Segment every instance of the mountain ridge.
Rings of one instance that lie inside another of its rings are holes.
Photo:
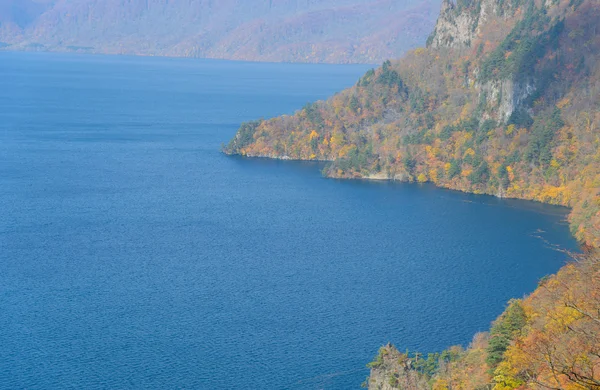
[[[379,63],[388,58],[397,56],[423,43],[435,21],[439,0],[336,0],[299,2],[294,0],[259,0],[252,2],[229,0],[218,2],[211,0],[176,0],[168,2],[164,0],[84,0],[79,2],[71,0],[0,0],[0,10],[4,9],[4,20],[0,19],[0,41],[6,45],[5,50],[30,50],[63,51],[114,54],[154,55],[279,62],[370,63]]]

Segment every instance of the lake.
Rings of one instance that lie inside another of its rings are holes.
[[[368,66],[265,64],[199,60],[20,53],[0,53],[0,387],[9,389],[100,388],[289,389],[358,389],[369,372],[364,366],[374,358],[380,345],[392,341],[402,350],[436,351],[455,344],[468,344],[475,332],[487,330],[509,299],[533,291],[542,276],[557,271],[567,258],[554,247],[577,248],[565,221],[566,209],[534,203],[465,194],[424,185],[323,179],[318,164],[229,157],[218,152],[243,121],[293,112],[309,101],[325,98],[357,81]]]

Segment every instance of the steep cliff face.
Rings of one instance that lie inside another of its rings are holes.
[[[531,110],[526,105],[527,100],[536,90],[535,79],[517,81],[511,78],[489,81],[480,86],[480,98],[486,96],[486,108],[487,114],[482,119],[493,119],[501,123],[509,123],[513,114],[519,110],[523,110],[531,115]]]
[[[500,18],[506,20],[513,18],[515,13],[522,1],[518,0],[497,1],[493,0],[463,1],[443,0],[440,13],[437,20],[435,27],[427,42],[428,47],[435,48],[449,48],[468,47],[485,31],[480,27],[490,24],[491,20]]]
[[[430,36],[427,43],[429,47],[433,48],[450,47],[466,47],[470,46],[477,33],[478,26],[483,10],[479,12],[462,12],[452,0],[443,0],[442,7],[433,32]]]
[[[523,7],[526,2],[519,0],[504,1],[490,0],[483,0],[475,2],[444,0],[434,30],[428,39],[428,47],[435,49],[451,48],[458,49],[471,48],[473,43],[481,44],[491,39],[498,41],[499,37],[505,38],[502,29],[508,32],[508,28],[526,12]],[[524,77],[519,68],[514,71],[494,76],[487,74],[480,78],[475,74],[477,82],[475,86],[479,93],[479,98],[486,97],[486,111],[482,119],[493,119],[502,123],[508,123],[514,113],[522,109],[532,113],[526,105],[528,98],[535,93],[537,80],[534,76]],[[552,9],[556,2],[548,2],[540,3],[540,9],[544,12],[548,9]],[[490,31],[494,28],[501,31]],[[519,37],[524,34],[520,31]]]
[[[221,0],[0,0],[0,42],[4,42],[5,50],[32,50],[71,51],[116,54],[160,55],[263,61],[324,62],[339,63],[378,63],[422,44],[435,21],[439,0],[325,0],[321,1],[271,0]]]

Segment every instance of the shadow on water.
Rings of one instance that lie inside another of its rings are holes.
[[[350,179],[328,178],[322,175],[322,171],[329,162],[319,161],[285,160],[257,157],[247,157],[235,155],[227,157],[234,161],[239,168],[244,169],[258,168],[263,169],[270,169],[274,172],[290,174],[301,176],[318,177],[332,181],[349,188],[369,188],[390,191],[414,191],[429,196],[446,199],[452,201],[516,209],[534,213],[563,218],[563,223],[568,226],[567,215],[570,211],[568,207],[547,204],[535,201],[510,198],[501,198],[486,194],[475,194],[437,186],[432,183],[403,182],[390,180]]]
[[[290,160],[285,160],[256,157],[247,157],[236,155],[233,156],[226,156],[232,161],[236,163],[237,167],[242,169],[255,168],[276,170],[279,171],[284,170],[289,174],[305,176],[316,176],[323,177],[321,172],[328,162],[314,161]]]

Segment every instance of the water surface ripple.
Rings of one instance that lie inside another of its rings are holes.
[[[0,53],[0,335],[0,388],[52,389],[56,388],[357,389],[368,373],[365,368],[381,344],[391,341],[404,348],[432,351],[469,340],[501,312],[507,300],[533,290],[540,276],[556,271],[565,261],[564,255],[551,249],[544,240],[570,249],[575,247],[564,221],[565,210],[537,204],[470,195],[419,185],[327,180],[321,177],[316,164],[230,158],[219,153],[220,144],[231,138],[241,121],[288,113],[314,99],[326,97],[356,81],[366,66],[262,64],[147,58]]]

